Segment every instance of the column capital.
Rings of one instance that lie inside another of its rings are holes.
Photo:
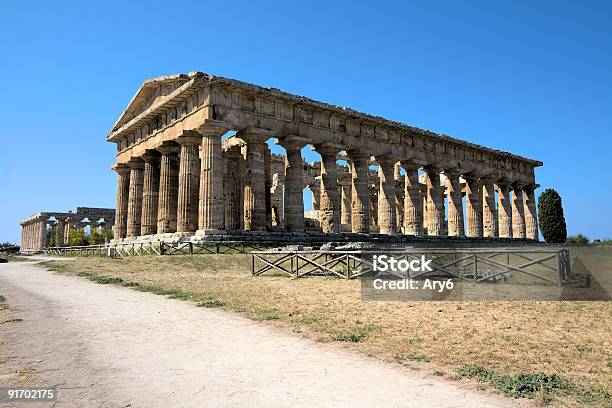
[[[126,164],[130,169],[143,169],[144,167],[144,161],[140,158],[136,158],[132,157]]]
[[[421,164],[411,159],[407,160],[401,160],[400,163],[401,167],[405,169],[404,170],[408,171],[412,171],[417,170],[422,167],[422,164]]]
[[[448,178],[457,178],[463,174],[463,171],[459,168],[452,168],[448,169],[444,169],[443,174]]]
[[[200,134],[194,131],[183,131],[181,135],[180,135],[173,140],[181,145],[199,145],[202,141],[203,136]]]
[[[263,143],[268,139],[275,136],[275,132],[270,130],[252,127],[248,127],[237,132],[236,137],[243,140],[248,143],[255,142],[259,142]]]
[[[536,190],[536,189],[540,187],[540,185],[536,183],[527,183],[523,188],[524,191],[527,191],[532,192]]]
[[[366,160],[370,160],[371,156],[371,153],[364,150],[365,149],[358,148],[360,149],[350,149],[346,150],[347,155],[350,160],[360,160],[358,159]]]
[[[225,133],[232,129],[232,125],[228,123],[220,121],[208,119],[204,119],[204,124],[198,127],[194,130],[201,135],[206,137],[215,136],[220,137]]]
[[[172,143],[165,143],[155,148],[155,150],[156,150],[162,154],[174,154],[179,152],[180,150],[180,146],[176,144]]]
[[[115,163],[111,168],[111,169],[119,174],[126,174],[130,172],[130,167],[123,163]]]
[[[287,150],[300,150],[308,144],[311,143],[309,139],[302,137],[293,135],[289,135],[277,140],[276,144],[280,145]]]
[[[159,154],[157,151],[153,150],[146,150],[146,152],[139,157],[145,162],[150,163],[159,159]]]
[[[398,161],[397,159],[388,154],[382,154],[384,155],[375,156],[376,162],[381,166],[395,165]]]
[[[322,156],[328,156],[333,155],[334,157],[337,155],[338,151],[342,149],[342,146],[338,144],[331,142],[325,142],[320,144],[313,146],[314,150]]]
[[[424,172],[429,173],[431,172],[440,174],[443,170],[443,168],[437,165],[433,165],[433,164],[431,165],[424,165],[423,168]]]
[[[521,190],[521,192],[528,183],[521,181],[516,181],[512,183],[511,186],[513,190]]]

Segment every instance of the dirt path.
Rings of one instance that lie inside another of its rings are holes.
[[[519,405],[516,401],[479,392],[470,386],[433,377],[424,377],[413,371],[365,357],[333,345],[319,344],[224,311],[197,308],[192,304],[115,286],[95,284],[83,279],[53,274],[31,263],[0,264],[0,294],[5,296],[12,311],[2,313],[3,318],[17,318],[23,321],[0,324],[0,367],[31,367],[37,383],[59,386],[59,399],[53,406],[120,407],[272,406],[311,407],[506,407]],[[15,383],[16,377],[0,375],[0,388]]]

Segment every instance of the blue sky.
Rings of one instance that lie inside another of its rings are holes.
[[[29,2],[5,0],[0,7],[0,37],[2,90],[0,100],[0,136],[3,148],[0,163],[0,240],[19,241],[19,220],[42,210],[66,211],[81,206],[115,207],[116,175],[108,169],[114,160],[114,145],[104,141],[106,134],[145,78],[197,70],[281,89],[331,103],[338,104],[543,161],[545,165],[536,171],[540,192],[551,186],[562,195],[569,234],[583,233],[592,238],[612,237],[612,190],[609,179],[612,156],[612,1],[399,1],[251,2],[214,1],[182,2]]]

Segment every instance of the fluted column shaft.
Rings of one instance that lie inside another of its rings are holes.
[[[529,185],[524,188],[524,206],[525,216],[526,236],[528,239],[537,240],[539,239],[538,228],[537,215],[535,195],[535,188],[538,187],[533,185]]]
[[[299,140],[295,138],[286,138],[280,142],[286,151],[285,186],[284,205],[285,229],[290,232],[304,232],[304,227],[303,172],[304,163],[301,154],[301,149],[306,145],[305,141]]]
[[[524,203],[523,190],[524,184],[517,184],[512,185],[513,190],[512,199],[512,238],[526,238],[525,212]]]
[[[61,218],[57,218],[56,235],[56,246],[60,247],[65,245],[66,243],[64,239],[65,219]],[[30,249],[31,247],[31,241],[30,243]]]
[[[404,178],[401,174],[401,166],[399,162],[394,165],[395,192],[396,223],[397,233],[401,232],[403,228],[404,216],[404,189],[405,185]]]
[[[428,221],[427,225],[428,229],[428,235],[441,235],[445,218],[444,197],[444,191],[440,184],[440,169],[431,167],[425,167],[424,170],[427,176]]]
[[[118,178],[115,214],[115,224],[114,239],[126,238],[127,224],[128,200],[129,195],[130,173],[130,168],[124,165],[116,165],[113,169],[117,172]],[[64,240],[62,232],[62,242]],[[58,243],[56,240],[56,246]]]
[[[177,232],[195,232],[198,227],[198,212],[200,165],[199,152],[198,148],[202,140],[201,136],[187,136],[183,135],[175,140],[180,144],[178,191],[177,214]]]
[[[160,171],[159,162],[159,157],[151,153],[148,153],[142,156],[144,163],[143,195],[142,200],[141,231],[141,235],[150,235],[157,233],[157,220],[159,196]]]
[[[395,199],[395,188],[394,167],[395,161],[391,159],[383,159],[379,161],[379,182],[378,205],[378,223],[380,233],[390,235],[397,233],[397,229]]]
[[[512,237],[512,213],[510,195],[509,184],[501,182],[497,183],[498,189],[498,219],[499,237],[509,238]]]
[[[347,179],[342,179],[338,181],[340,185],[341,205],[341,224],[346,225],[351,225],[352,213],[352,181]]]
[[[223,176],[224,171],[223,166],[221,137],[224,132],[219,130],[206,129],[200,132],[202,136],[201,145],[200,181],[199,190],[198,230],[211,231],[224,229],[224,199]]]
[[[127,216],[127,224],[126,237],[134,237],[139,235],[141,230],[142,200],[144,169],[144,162],[138,159],[128,162],[128,166],[130,167],[130,177],[128,201]]]
[[[224,226],[226,230],[236,230],[240,229],[240,220],[241,214],[239,209],[242,205],[240,201],[241,196],[240,191],[241,186],[240,173],[240,168],[239,159],[234,151],[226,152],[223,162],[225,167],[224,171],[223,192]],[[200,213],[200,228],[202,225],[202,216],[211,217],[210,212],[206,211]],[[201,192],[207,193],[210,189],[206,186]],[[202,156],[202,164],[204,167],[204,156]],[[206,173],[201,171],[201,178]],[[210,176],[210,171],[207,171],[206,176]],[[201,179],[201,187],[204,179]],[[206,182],[210,185],[210,179]],[[202,196],[199,201],[202,203]],[[210,202],[210,196],[207,201]]]
[[[266,216],[265,169],[264,144],[269,136],[258,133],[246,133],[238,135],[242,139],[246,141],[246,145],[244,148],[244,153],[246,169],[245,173],[244,200],[244,229],[248,231],[261,231],[266,229]]]
[[[413,235],[418,236],[423,235],[423,202],[418,172],[419,166],[410,162],[401,162],[406,172],[404,188],[404,233],[408,235]]]
[[[350,166],[352,179],[351,188],[351,226],[353,233],[364,233],[366,234],[370,232],[370,205],[368,179],[369,174],[369,154],[359,151],[352,151],[348,153],[351,160]]]
[[[492,178],[481,178],[482,196],[483,237],[497,237],[498,235],[496,219],[497,219],[497,212],[495,204],[495,192]]]
[[[39,228],[39,236],[40,248],[45,248],[47,245],[47,220],[48,219],[44,218],[40,221]]]
[[[483,237],[482,205],[482,192],[479,183],[478,178],[473,176],[465,176],[466,182],[466,217],[467,231],[466,235],[469,237]]]
[[[336,146],[324,144],[316,147],[317,152],[321,155],[321,182],[320,205],[319,219],[323,233],[339,233],[340,229],[340,210],[338,189],[337,180],[337,155],[339,148]]]
[[[445,171],[448,181],[448,235],[451,236],[461,237],[465,236],[464,221],[463,211],[462,194],[460,182],[460,173],[456,172]]]
[[[177,220],[178,182],[178,169],[176,156],[178,148],[174,146],[170,146],[162,145],[156,149],[161,153],[160,164],[160,179],[158,209],[157,230],[157,234],[176,232]]]

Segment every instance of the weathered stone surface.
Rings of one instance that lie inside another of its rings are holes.
[[[337,184],[337,164],[336,162],[339,146],[329,143],[325,143],[320,145],[315,146],[316,150],[321,156],[321,183],[320,206],[319,219],[322,231],[328,233],[340,233],[340,213],[339,198]]]
[[[378,220],[379,230],[381,234],[393,235],[397,233],[397,229],[395,199],[395,176],[394,172],[395,168],[395,160],[385,156],[376,160],[379,162],[379,181],[378,204]]]
[[[440,235],[444,228],[443,224],[445,219],[444,191],[440,184],[440,173],[441,169],[436,167],[427,167],[423,169],[426,175],[427,185],[426,183],[427,211],[426,218],[428,235]]]
[[[482,198],[482,191],[479,182],[478,177],[471,175],[464,175],[466,182],[466,224],[467,228],[466,235],[469,237],[483,237]]]
[[[130,176],[127,213],[127,222],[126,237],[132,237],[139,236],[141,231],[142,199],[144,172],[144,162],[139,159],[134,159],[127,163],[130,168]]]
[[[525,219],[526,231],[526,236],[528,239],[537,240],[539,239],[537,218],[536,209],[535,190],[538,185],[534,184],[530,184],[525,187],[524,202]]]
[[[351,162],[350,168],[351,168],[352,185],[351,198],[351,220],[353,233],[365,234],[370,232],[370,200],[368,179],[369,173],[369,162],[370,156],[365,152],[358,150],[348,151]]]
[[[177,222],[178,184],[178,162],[177,155],[179,148],[175,145],[167,144],[156,148],[161,153],[160,166],[160,180],[159,195],[158,210],[157,233],[159,234],[176,232]]]
[[[142,198],[141,235],[150,235],[157,233],[157,220],[159,196],[160,168],[160,159],[157,153],[150,152],[143,155],[144,165],[143,193]]]
[[[448,204],[448,236],[456,236],[460,237],[465,236],[463,213],[462,194],[460,182],[460,178],[461,172],[445,170],[444,173],[447,178]]]
[[[520,183],[516,183],[512,185],[512,228],[512,238],[525,238],[526,234],[525,215],[525,208],[523,193],[524,184]]]
[[[189,133],[176,139],[180,146],[178,186],[177,217],[177,232],[196,232],[198,225],[199,187],[200,170],[199,147],[202,141],[202,137],[194,133]]]
[[[418,173],[419,165],[416,164],[410,161],[404,161],[401,164],[406,172],[404,190],[404,234],[419,236],[423,235],[423,201],[421,187]]]
[[[239,133],[238,137],[244,140],[246,144],[243,149],[243,153],[246,167],[245,171],[244,198],[244,229],[248,231],[264,231],[266,228],[266,206],[264,152],[264,143],[269,138],[269,134],[258,129],[250,128]]]
[[[118,173],[118,181],[116,201],[115,226],[114,239],[126,238],[127,226],[128,200],[129,195],[130,173],[130,168],[126,165],[121,165],[117,164],[112,168]]]
[[[489,177],[483,177],[481,180],[481,185],[483,197],[483,237],[498,237],[497,228],[497,212],[495,204],[495,193],[493,183],[493,179]]]
[[[285,226],[287,231],[292,232],[300,232],[304,231],[304,223],[303,180],[303,161],[300,150],[306,146],[307,140],[302,138],[289,136],[280,141],[281,145],[285,148],[287,154],[286,158],[285,193],[284,207],[285,217]]]
[[[498,190],[498,219],[499,237],[506,238],[512,237],[512,215],[510,195],[509,184],[506,182],[497,182]]]

